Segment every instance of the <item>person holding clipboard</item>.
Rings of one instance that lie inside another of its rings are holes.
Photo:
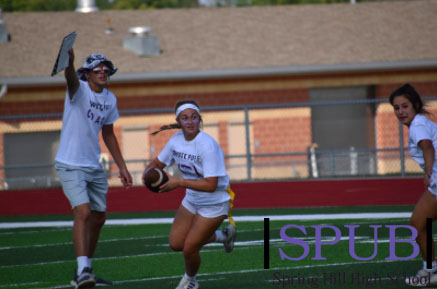
[[[99,162],[100,155],[99,134],[101,130],[104,142],[118,167],[122,184],[127,188],[132,185],[132,179],[121,153],[113,128],[113,124],[119,117],[116,97],[106,87],[110,78],[118,69],[102,54],[90,54],[84,61],[82,67],[75,71],[74,64],[74,52],[72,48],[68,50],[68,65],[64,72],[67,84],[67,89],[64,107],[63,122],[59,148],[55,160],[55,167],[63,188],[64,193],[69,200],[72,207],[74,216],[73,235],[73,242],[77,258],[78,267],[71,283],[76,288],[91,288],[95,286],[109,285],[113,284],[96,276],[92,270],[92,260],[98,241],[101,229],[106,221],[106,200],[108,188],[108,184],[104,169]]]

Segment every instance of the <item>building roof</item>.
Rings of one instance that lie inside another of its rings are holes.
[[[205,8],[185,9],[102,11],[85,14],[72,12],[2,13],[12,40],[7,43],[0,43],[0,83],[17,83],[23,80],[49,82],[63,81],[61,73],[55,77],[50,76],[63,37],[73,31],[78,33],[74,48],[76,57],[75,64],[77,69],[88,54],[96,52],[104,53],[119,69],[113,80],[144,79],[158,77],[191,75],[199,77],[209,75],[230,75],[237,73],[258,73],[289,71],[299,72],[323,69],[389,66],[437,66],[437,1],[427,0],[404,1],[370,2],[355,4],[338,4],[229,8]],[[155,56],[143,57],[123,48],[123,40],[132,26],[148,26],[152,28],[151,35],[159,37],[161,53]],[[114,34],[105,34],[108,18]]]

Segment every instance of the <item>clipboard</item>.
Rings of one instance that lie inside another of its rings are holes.
[[[69,66],[69,56],[68,51],[72,48],[76,38],[77,34],[77,32],[72,32],[63,38],[59,52],[54,66],[52,71],[51,76],[53,76],[65,69],[65,68]]]

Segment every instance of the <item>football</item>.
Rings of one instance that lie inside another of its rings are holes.
[[[158,194],[160,186],[167,182],[169,178],[165,171],[159,168],[150,168],[146,173],[144,177],[144,181],[147,188],[151,191]]]

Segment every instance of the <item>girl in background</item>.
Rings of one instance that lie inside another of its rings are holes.
[[[416,276],[421,279],[426,278],[428,284],[437,285],[437,266],[435,258],[434,245],[434,240],[432,240],[432,268],[427,268],[426,223],[427,218],[434,220],[437,216],[437,162],[435,157],[437,144],[437,125],[426,117],[429,112],[425,109],[421,97],[411,85],[406,84],[391,93],[389,100],[393,107],[395,115],[401,123],[409,128],[408,137],[408,143],[410,155],[421,167],[424,171],[424,182],[426,189],[416,205],[410,220],[410,225],[416,229],[418,234],[416,240],[419,246],[423,262],[423,268],[418,271]],[[414,284],[411,282],[412,278],[406,278],[406,283],[410,285],[424,286],[426,284]]]

